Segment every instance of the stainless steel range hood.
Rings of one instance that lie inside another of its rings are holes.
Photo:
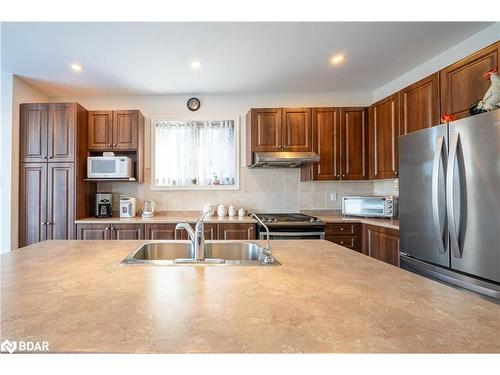
[[[254,152],[254,163],[248,167],[251,168],[300,168],[320,161],[319,155],[313,152]]]

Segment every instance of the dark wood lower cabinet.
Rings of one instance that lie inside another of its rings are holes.
[[[364,224],[363,237],[363,253],[377,259],[396,266],[399,266],[399,231],[394,229]]]
[[[19,247],[23,247],[38,242],[46,240],[47,236],[46,220],[47,218],[47,204],[46,200],[47,188],[47,163],[21,163],[20,168],[19,227]]]
[[[110,229],[111,231],[111,239],[116,240],[139,240],[144,239],[144,224],[121,224],[117,225],[113,224]]]
[[[325,229],[325,239],[340,245],[356,251],[361,252],[361,242],[362,224],[358,223],[327,223]]]
[[[187,240],[188,236],[185,230],[175,230],[176,224],[163,223],[147,224],[113,224],[97,223],[95,224],[77,224],[77,239],[82,240],[139,240],[143,239],[150,240]],[[249,240],[256,239],[256,225],[252,223],[230,224],[223,224],[205,223],[205,240]]]
[[[77,240],[107,240],[111,239],[111,233],[109,224],[77,224]]]
[[[256,239],[256,225],[252,223],[248,223],[234,224],[228,223],[230,224],[218,224],[218,238],[221,240],[249,240]]]

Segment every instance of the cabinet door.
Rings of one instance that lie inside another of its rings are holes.
[[[346,180],[360,180],[368,178],[368,152],[367,148],[368,128],[368,113],[367,108],[362,108],[357,107],[353,108],[341,108],[340,132],[341,166],[341,179]]]
[[[48,117],[48,104],[33,104],[21,104],[20,109],[20,162],[41,162],[46,161],[47,155],[47,139]]]
[[[398,153],[397,140],[399,132],[399,93],[391,96],[376,103],[370,107],[369,138],[370,179],[384,179],[397,177],[398,159]]]
[[[217,224],[213,224],[205,223],[204,226],[204,230],[205,240],[216,240],[218,239],[217,232]],[[184,230],[178,230],[175,239],[180,240],[185,240],[189,239],[187,232]],[[194,223],[190,223],[190,225],[194,228],[196,224]]]
[[[74,222],[75,212],[75,190],[74,167],[73,163],[48,163],[47,172],[47,239],[61,240],[66,239],[75,239],[74,230],[75,226]]]
[[[113,115],[112,111],[88,111],[88,148],[91,150],[112,150],[112,127]]]
[[[281,144],[284,151],[292,151],[303,152],[312,151],[312,117],[310,108],[300,108],[288,109],[282,109],[282,140]]]
[[[251,151],[280,151],[281,143],[281,109],[274,108],[272,109],[252,109],[250,113],[250,117],[251,124],[247,124],[247,126],[251,126]]]
[[[413,84],[400,91],[400,98],[401,102],[400,109],[400,135],[404,135],[412,132],[431,127],[440,123],[439,100],[439,75],[436,73]]]
[[[396,266],[399,266],[399,231],[392,229],[369,225],[364,225],[363,242],[363,253],[377,259]]]
[[[145,224],[145,239],[152,240],[177,240],[180,235],[180,231],[175,231],[176,224],[171,224],[158,223],[154,224]]]
[[[239,224],[218,224],[218,235],[220,240],[249,240],[256,239],[256,225],[251,223],[243,223]]]
[[[355,251],[361,252],[361,244],[360,237],[358,236],[325,236],[326,240],[337,244]]]
[[[440,82],[441,112],[449,112],[458,119],[468,117],[470,106],[482,98],[490,86],[491,82],[483,78],[483,74],[493,68],[498,66],[500,56],[500,41],[455,63],[440,71]]]
[[[312,179],[315,180],[335,180],[340,178],[340,110],[337,108],[312,108],[312,137],[313,151],[317,153],[320,157],[320,162],[312,165]]]
[[[113,111],[113,150],[137,150],[138,146],[139,126],[139,112],[136,110],[125,110],[121,111]]]
[[[23,247],[46,239],[46,218],[47,172],[47,163],[31,163],[27,164],[21,163],[20,168],[19,225],[19,246]]]
[[[49,161],[66,162],[75,162],[75,138],[76,116],[76,105],[73,103],[55,103],[49,105],[49,117],[47,137],[48,137],[48,157]]]
[[[111,226],[108,224],[77,224],[77,240],[107,240],[111,239]]]
[[[111,239],[116,240],[139,240],[144,239],[144,225],[140,224],[112,224],[111,227]]]

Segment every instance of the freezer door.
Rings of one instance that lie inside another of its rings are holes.
[[[439,125],[434,127],[409,134],[399,138],[400,182],[400,252],[421,260],[446,267],[450,265],[449,245],[446,218],[445,179],[445,169],[447,157],[447,125]]]
[[[449,134],[450,144],[447,185],[447,206],[449,225],[451,253],[451,265],[453,269],[500,283],[500,109],[453,122],[449,124]]]

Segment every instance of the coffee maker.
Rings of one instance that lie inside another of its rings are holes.
[[[98,193],[96,194],[95,217],[112,217],[112,193]]]

